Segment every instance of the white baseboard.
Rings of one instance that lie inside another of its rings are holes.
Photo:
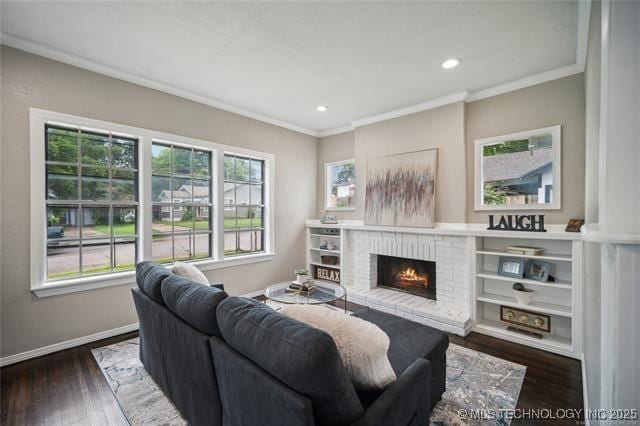
[[[116,328],[77,338],[57,343],[28,351],[0,358],[0,367],[3,367],[12,364],[63,350],[69,349],[78,346],[137,330],[139,327],[138,323],[132,324]]]
[[[82,345],[103,339],[138,330],[140,324],[136,323],[96,333],[86,336],[77,338],[24,352],[0,358],[0,367],[6,366],[23,361],[52,353]],[[244,294],[243,293],[242,297],[252,298],[264,294],[264,290],[259,290]]]

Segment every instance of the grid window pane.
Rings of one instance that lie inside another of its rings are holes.
[[[237,233],[234,231],[231,232],[225,231],[224,236],[224,255],[233,255],[237,253]]]
[[[112,158],[112,167],[119,168],[124,168],[131,169],[135,168],[135,157],[136,157],[134,141],[128,139],[114,138],[112,142],[111,150]]]
[[[112,226],[113,230],[113,236],[133,236],[137,235],[137,209],[130,207],[114,207],[113,210]]]
[[[250,253],[251,251],[251,236],[252,232],[249,230],[247,231],[239,231],[238,234],[238,252],[241,253]]]
[[[195,234],[195,251],[194,258],[199,259],[206,258],[210,257],[210,234]]]
[[[245,254],[264,250],[263,216],[264,212],[263,204],[264,190],[264,161],[227,154],[224,159],[225,169],[224,200],[225,205],[224,212],[224,227],[226,231],[225,236],[225,255]]]
[[[208,151],[175,146],[166,143],[160,144],[154,143],[152,149],[152,161],[153,165],[152,178],[152,230],[153,234],[152,257],[154,261],[165,263],[211,257],[211,216],[213,208],[211,204],[212,181],[210,177],[212,153]]]
[[[159,263],[169,263],[173,261],[173,239],[172,234],[168,233],[162,234],[158,233],[154,233],[152,243],[152,261]]]
[[[79,241],[48,242],[47,247],[47,279],[52,280],[74,277],[80,275],[80,254]]]
[[[109,166],[110,160],[110,150],[109,135],[81,134],[80,140],[81,144],[81,150],[82,154],[81,159],[81,163],[87,165]]]
[[[79,239],[79,209],[71,206],[48,206],[47,211],[47,237],[49,240],[53,239],[72,238]]]
[[[82,210],[82,238],[97,238],[104,237],[109,238],[111,235],[111,230],[109,218],[110,211],[109,207],[84,207]]]
[[[192,150],[183,148],[173,147],[173,173],[180,175],[191,175],[192,173],[191,163],[192,159]]]
[[[59,128],[49,127],[47,129],[47,139],[46,160],[52,162],[78,163],[78,132],[74,130],[68,130]]]
[[[122,271],[135,268],[136,258],[136,239],[126,238],[120,238],[115,241],[114,246],[114,271]]]
[[[236,157],[235,168],[235,181],[249,181],[249,164],[250,160],[244,158]]]
[[[208,204],[210,201],[210,180],[201,180],[193,179],[193,185],[192,194],[194,203],[203,203]]]
[[[110,272],[111,268],[111,244],[110,239],[101,239],[99,240],[95,240],[83,241],[82,248],[82,267],[83,275],[89,275]]]
[[[189,260],[193,258],[193,254],[192,250],[193,244],[193,236],[192,232],[187,234],[174,234],[174,261],[180,261]]]
[[[154,174],[171,175],[171,162],[172,152],[171,147],[159,144],[153,144],[152,149],[152,171]]]
[[[262,182],[263,180],[263,161],[253,160],[251,160],[251,181],[254,182]]]
[[[82,190],[82,200],[93,201],[110,201],[109,178],[108,169],[95,167],[83,167],[81,180]]]
[[[62,128],[46,125],[47,209],[47,279],[52,280],[105,273],[134,268],[137,249],[137,139],[114,136],[110,133],[88,132],[78,129]],[[123,261],[118,261],[115,256],[118,235],[129,235],[126,244],[129,248],[122,253]],[[128,206],[118,206],[113,203],[131,204]],[[60,205],[59,201],[64,201],[65,205]]]
[[[211,176],[211,172],[210,168],[211,162],[211,152],[201,151],[195,150],[193,157],[193,174],[196,176],[207,177]]]
[[[46,167],[47,171],[47,199],[54,200],[78,200],[78,168],[74,166],[67,166],[51,165]]]

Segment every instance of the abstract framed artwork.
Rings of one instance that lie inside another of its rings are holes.
[[[430,228],[434,226],[434,215],[437,161],[437,148],[426,150],[368,159],[367,166],[365,205],[365,224],[370,225],[420,227]]]

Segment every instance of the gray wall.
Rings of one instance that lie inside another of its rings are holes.
[[[29,269],[29,108],[34,107],[167,132],[270,153],[276,156],[275,179],[275,216],[276,256],[273,261],[212,271],[207,274],[212,281],[223,282],[231,294],[241,294],[261,289],[269,284],[289,278],[293,270],[304,265],[304,220],[316,214],[317,139],[170,95],[53,61],[3,46],[1,52],[2,91],[1,228],[2,241],[1,330],[2,357],[138,322],[129,288],[125,285],[39,299],[30,292]]]
[[[545,214],[545,223],[566,224],[570,218],[584,218],[585,148],[584,87],[583,73],[570,76],[467,104],[466,123],[467,147],[467,222],[486,223],[488,214],[492,211],[474,211],[474,195],[473,191],[474,177],[474,141],[478,139],[526,130],[562,124],[562,198],[560,210],[542,210],[537,212]]]
[[[325,206],[324,194],[325,174],[325,163],[355,158],[355,133],[352,131],[322,138],[322,143],[318,143],[317,180],[317,199],[319,214],[322,214]],[[356,219],[356,213],[352,211],[330,211],[326,213],[335,215],[340,219]],[[355,173],[360,173],[357,169]]]
[[[349,158],[355,153],[357,178],[357,209],[355,213],[338,215],[345,219],[362,219],[364,215],[364,190],[367,158],[435,147],[439,147],[436,199],[436,222],[461,222],[486,223],[490,211],[474,212],[474,143],[476,139],[562,124],[562,209],[556,210],[528,211],[545,214],[547,223],[566,224],[569,218],[584,218],[585,193],[585,151],[584,82],[583,73],[571,76],[470,103],[461,102],[418,113],[357,128],[352,132],[320,139],[318,151],[319,211],[323,210],[322,187],[324,176],[323,163]]]

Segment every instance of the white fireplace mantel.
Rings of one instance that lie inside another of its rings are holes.
[[[355,220],[342,220],[335,224],[323,224],[317,219],[309,219],[305,223],[306,227],[314,227],[318,228],[322,227],[355,230],[402,233],[429,235],[456,235],[460,236],[501,237],[554,240],[582,240],[582,235],[578,232],[564,232],[566,224],[549,224],[545,225],[547,232],[498,231],[492,230],[487,230],[487,224],[473,223],[436,223],[433,228],[404,227],[365,225],[363,221]]]

